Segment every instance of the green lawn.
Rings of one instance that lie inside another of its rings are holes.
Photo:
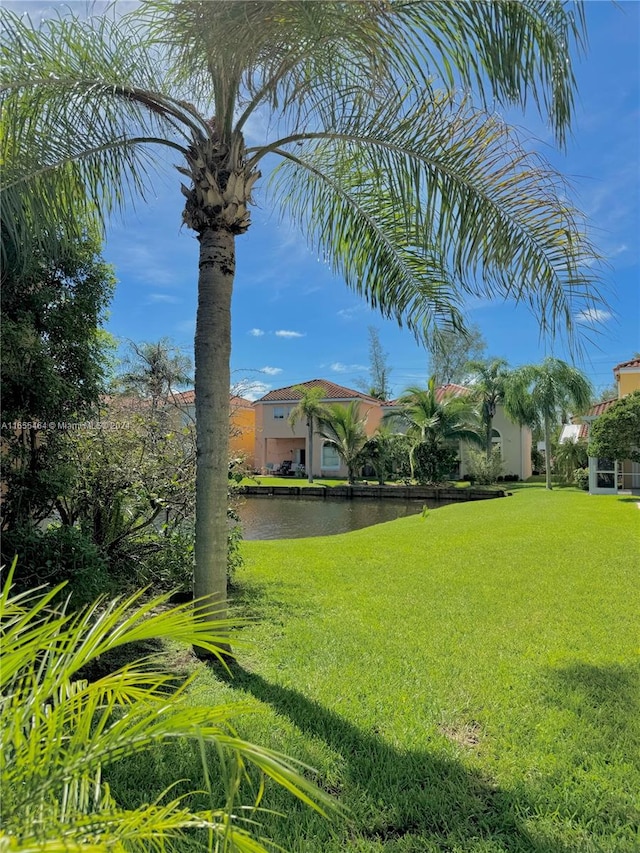
[[[270,786],[263,804],[284,816],[261,815],[266,833],[295,853],[603,853],[639,851],[640,667],[638,657],[638,588],[640,513],[632,497],[594,497],[570,488],[552,491],[528,486],[503,499],[454,505],[345,535],[317,539],[243,543],[246,559],[235,607],[257,620],[240,634],[239,665],[230,684],[201,664],[193,699],[211,703],[246,697],[262,713],[238,721],[243,735],[298,757],[318,769],[317,781],[350,809],[349,817],[328,823]],[[113,775],[114,793],[134,801],[152,773],[160,789],[174,778],[197,778],[197,755],[177,746],[174,753],[155,756],[153,768],[140,762]]]

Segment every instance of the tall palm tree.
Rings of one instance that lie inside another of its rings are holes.
[[[551,446],[552,426],[561,422],[563,414],[572,409],[576,415],[590,407],[593,391],[592,385],[580,370],[555,357],[547,357],[541,364],[524,366],[515,371],[508,395],[507,405],[520,422],[527,423],[533,427],[542,427],[544,436],[546,477],[546,488],[551,490]]]
[[[415,453],[418,446],[426,444],[433,448],[438,448],[455,442],[466,441],[474,443],[482,443],[478,414],[468,397],[451,394],[443,394],[436,386],[435,376],[431,376],[426,389],[415,386],[407,388],[398,400],[399,412],[384,417],[406,425],[408,434],[412,439],[409,458],[412,479],[415,474]]]
[[[367,418],[360,416],[360,403],[355,399],[346,406],[339,404],[333,404],[327,407],[327,413],[318,419],[318,434],[330,445],[335,448],[341,460],[347,468],[349,484],[354,484],[356,475],[356,470],[362,459],[362,452],[367,440],[365,426]]]
[[[386,316],[403,321],[420,337],[433,325],[460,326],[462,297],[467,291],[528,301],[545,333],[572,332],[577,301],[598,302],[592,262],[596,255],[559,175],[536,154],[529,154],[495,113],[494,104],[538,104],[561,145],[572,120],[574,87],[570,52],[586,37],[582,6],[534,0],[461,3],[361,0],[350,2],[146,0],[133,13],[85,19],[66,12],[34,27],[30,20],[3,9],[1,93],[3,176],[3,228],[27,252],[27,236],[34,232],[40,242],[55,242],[56,228],[30,230],[25,224],[53,221],[75,226],[79,206],[105,218],[132,196],[148,197],[153,191],[153,171],[172,161],[185,180],[183,221],[199,238],[195,371],[198,466],[194,589],[197,596],[226,597],[226,500],[231,297],[235,270],[235,240],[250,227],[249,205],[263,168],[272,168],[267,205],[276,205],[300,227],[310,243],[346,282]],[[248,146],[244,134],[254,118],[270,129],[269,140]],[[460,91],[477,90],[476,104]]]
[[[480,403],[480,413],[485,435],[485,447],[487,460],[491,458],[492,448],[493,418],[495,417],[498,405],[508,403],[510,398],[508,392],[511,376],[506,359],[496,358],[489,361],[471,361],[468,365],[469,370],[473,375],[470,382],[475,399]],[[510,416],[510,411],[506,414]]]
[[[298,385],[293,389],[301,395],[298,403],[290,412],[288,420],[293,430],[298,420],[305,420],[307,427],[307,453],[306,464],[309,483],[313,483],[313,440],[319,418],[325,414],[326,410],[322,401],[326,394],[325,389],[317,386]]]

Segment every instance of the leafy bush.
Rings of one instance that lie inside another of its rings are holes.
[[[297,772],[293,762],[276,753],[244,741],[235,734],[231,721],[249,709],[245,704],[195,706],[186,694],[191,678],[176,687],[176,675],[160,668],[157,657],[130,660],[91,680],[91,670],[100,659],[100,668],[126,645],[162,638],[195,644],[218,656],[232,626],[228,621],[204,622],[201,609],[184,604],[167,610],[167,595],[145,601],[139,592],[124,600],[100,601],[70,618],[56,590],[12,595],[10,572],[0,597],[0,622],[3,639],[3,665],[0,678],[0,736],[4,747],[0,755],[0,792],[4,809],[0,848],[13,851],[40,850],[162,850],[168,853],[185,850],[195,831],[200,835],[198,850],[265,852],[253,810],[243,821],[240,799],[248,773],[271,777],[300,799],[319,810],[333,802]],[[115,800],[103,776],[107,767],[182,738],[191,739],[203,754],[202,778],[191,783],[208,793],[207,807],[195,808],[191,793],[177,795],[171,788],[135,809],[123,809]],[[205,756],[205,745],[217,748],[218,764]]]
[[[466,453],[466,465],[470,480],[479,484],[484,485],[495,483],[502,474],[503,468],[503,463],[500,448],[494,447],[488,459],[486,452],[472,449],[468,449]]]
[[[413,450],[414,468],[415,478],[419,484],[441,483],[451,479],[452,470],[455,466],[457,458],[457,450],[453,448],[431,441],[417,443]]]
[[[102,593],[113,591],[113,583],[109,574],[106,560],[96,545],[80,529],[52,524],[45,530],[29,525],[24,525],[2,534],[2,563],[9,566],[18,557],[15,579],[16,588],[22,590],[43,585],[55,586],[67,581],[72,604],[78,606],[88,603]]]
[[[586,491],[589,489],[589,473],[588,468],[576,468],[573,473],[573,481],[577,487]]]

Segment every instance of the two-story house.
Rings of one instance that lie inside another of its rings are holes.
[[[531,431],[528,427],[515,424],[507,416],[502,405],[498,405],[493,419],[492,430],[492,445],[500,449],[503,465],[504,474],[517,477],[521,480],[526,480],[532,473],[531,457],[532,437]],[[472,393],[472,388],[456,384],[446,384],[437,388],[435,393],[437,402],[441,402],[446,396],[465,396]],[[460,442],[458,449],[460,463],[459,468],[459,476],[464,476],[467,471],[466,461],[468,449],[472,446],[465,442]],[[392,414],[397,407],[397,401],[393,401],[384,404],[384,410],[386,414]],[[479,447],[473,447],[476,451]]]
[[[334,447],[318,438],[314,441],[313,459],[309,460],[308,445],[308,429],[304,419],[298,420],[292,428],[288,417],[302,396],[296,385],[272,390],[254,403],[255,417],[255,469],[265,473],[275,471],[285,462],[291,463],[292,470],[299,466],[307,470],[310,463],[313,475],[319,477],[345,477],[347,473]],[[324,379],[316,379],[298,384],[306,388],[321,387],[324,393],[321,402],[325,404],[349,404],[355,400],[359,402],[360,417],[366,418],[365,428],[368,435],[372,435],[380,423],[383,413],[383,402],[362,392],[353,390]]]
[[[640,492],[640,463],[629,460],[617,460],[589,457],[589,494],[614,494],[620,491]],[[640,389],[640,357],[616,365],[613,369],[617,390],[617,397],[596,404],[581,418],[582,422],[579,437],[588,440],[590,424],[598,417],[608,410],[616,402],[632,392]]]

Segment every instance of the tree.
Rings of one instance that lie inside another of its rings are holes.
[[[362,450],[363,457],[374,468],[379,485],[383,485],[388,477],[393,473],[395,465],[400,462],[402,455],[406,456],[408,449],[404,446],[406,437],[394,433],[390,423],[383,422],[378,427],[375,432],[365,443]]]
[[[378,330],[372,326],[368,326],[369,342],[369,381],[360,380],[357,384],[360,389],[371,396],[381,400],[387,400],[391,398],[390,377],[391,370],[388,364],[388,353],[384,351],[381,344]]]
[[[509,384],[511,377],[506,361],[502,359],[494,359],[490,361],[468,361],[468,369],[472,374],[470,382],[474,395],[480,404],[480,413],[485,435],[485,448],[487,462],[491,458],[493,447],[492,443],[493,427],[493,421],[499,404],[509,404]]]
[[[408,388],[398,400],[399,412],[391,415],[390,419],[402,422],[408,427],[407,433],[413,440],[410,451],[411,476],[427,482],[437,482],[441,480],[443,470],[449,470],[456,455],[449,452],[454,442],[465,441],[482,444],[478,414],[469,399],[451,394],[442,395],[436,386],[435,377],[431,377],[426,389],[415,386]],[[417,475],[417,461],[421,462],[422,474]]]
[[[249,205],[264,162],[275,162],[268,199],[302,228],[311,246],[384,316],[404,321],[419,338],[438,325],[461,326],[459,303],[466,292],[529,302],[544,333],[574,335],[575,303],[600,304],[592,261],[597,257],[560,176],[536,154],[525,153],[516,135],[497,115],[493,105],[537,103],[561,145],[572,120],[574,85],[570,50],[582,44],[585,31],[582,9],[528,0],[518,3],[392,3],[211,2],[151,0],[128,15],[81,19],[70,14],[44,21],[36,31],[28,19],[3,10],[2,120],[3,124],[3,214],[10,230],[19,237],[23,222],[66,212],[81,188],[104,218],[131,195],[152,193],[152,169],[172,158],[185,179],[183,222],[197,234],[200,246],[195,351],[197,445],[195,595],[226,600],[226,499],[231,296],[235,270],[235,241],[250,225]],[[250,119],[266,114],[272,135],[263,145],[247,145],[243,134]],[[477,89],[478,103],[458,93]]]
[[[546,489],[552,489],[551,476],[551,460],[552,426],[563,421],[563,413],[573,408],[575,415],[587,409],[591,402],[593,391],[591,384],[581,371],[556,357],[547,357],[541,364],[524,366],[515,371],[508,395],[507,406],[521,423],[527,423],[532,427],[542,427],[545,447]]]
[[[119,375],[119,381],[125,391],[132,391],[151,401],[152,411],[156,411],[160,402],[166,403],[178,388],[192,383],[192,365],[190,359],[166,337],[156,342],[145,342],[141,343],[129,342],[130,353],[125,363],[127,368]]]
[[[330,445],[335,448],[341,460],[347,468],[348,474],[348,484],[354,484],[356,476],[356,470],[363,459],[363,449],[367,441],[367,435],[365,429],[367,417],[360,417],[359,402],[355,399],[346,406],[339,404],[333,404],[328,406],[325,414],[318,417],[318,434]]]
[[[307,427],[307,455],[306,464],[309,483],[313,483],[313,440],[319,418],[325,414],[326,408],[321,402],[326,393],[323,388],[312,386],[298,385],[293,389],[301,395],[299,402],[290,412],[288,420],[293,430],[298,420],[305,420]]]
[[[112,268],[101,258],[101,243],[96,234],[87,230],[81,239],[71,239],[60,234],[52,255],[33,249],[27,261],[20,258],[21,248],[13,244],[3,229],[5,251],[1,295],[2,394],[3,420],[2,438],[3,478],[6,488],[3,503],[3,528],[39,522],[50,513],[55,499],[69,477],[63,445],[66,433],[75,426],[94,417],[105,382],[106,356],[112,341],[100,327],[115,284]]]
[[[428,342],[429,360],[429,374],[435,376],[437,385],[453,383],[464,384],[470,372],[469,363],[478,361],[485,358],[486,344],[479,326],[474,324],[463,330],[436,330]]]
[[[554,453],[554,461],[553,468],[555,472],[559,474],[565,482],[572,482],[574,478],[574,473],[576,469],[588,468],[588,460],[587,443],[584,439],[576,438],[567,438],[566,440],[558,444]]]
[[[617,401],[593,422],[590,429],[590,439],[588,447],[588,456],[616,460],[628,460],[640,462],[640,391],[634,391]]]

